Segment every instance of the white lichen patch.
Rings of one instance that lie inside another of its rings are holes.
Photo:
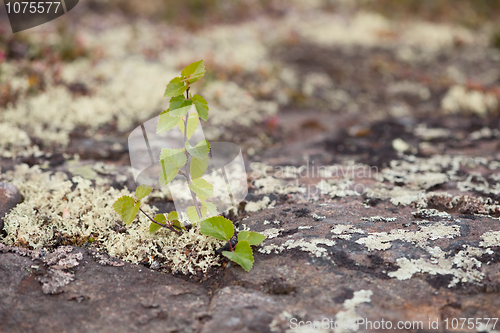
[[[454,114],[459,112],[476,114],[481,116],[485,116],[496,111],[498,107],[499,102],[494,93],[485,93],[475,90],[467,90],[465,87],[456,85],[450,88],[450,89],[441,101],[441,106],[444,111]]]
[[[451,275],[454,277],[448,285],[449,288],[456,286],[457,283],[478,282],[484,278],[484,273],[480,272],[481,262],[474,257],[479,256],[487,252],[481,249],[469,246],[464,246],[464,249],[455,254],[454,251],[446,252],[438,247],[430,248],[425,249],[432,255],[430,259],[421,258],[417,259],[400,258],[396,260],[399,269],[393,272],[389,272],[388,276],[403,280],[409,279],[417,273],[427,273],[433,275]]]
[[[297,248],[302,251],[310,253],[316,257],[327,257],[328,255],[327,249],[323,247],[317,246],[322,244],[328,246],[333,246],[335,243],[335,241],[328,239],[322,239],[318,238],[309,240],[303,239],[296,240],[292,239],[288,240],[284,243],[282,245],[272,244],[262,246],[257,250],[261,253],[268,254],[273,253],[277,254],[282,252],[287,249],[292,249]]]
[[[275,224],[280,225],[281,223],[281,221],[277,220],[275,220],[271,222],[267,220],[266,219],[263,223],[263,225],[268,225],[272,223]]]
[[[500,131],[497,129],[493,129],[493,130],[488,127],[483,127],[483,128],[477,131],[470,133],[469,138],[472,140],[491,139],[489,138],[496,137],[500,137]]]
[[[426,208],[426,203],[429,196],[439,195],[428,191],[435,186],[449,182],[455,182],[458,189],[465,192],[477,191],[495,195],[500,193],[500,184],[494,179],[495,175],[489,176],[488,179],[478,173],[471,173],[465,177],[459,171],[464,168],[472,169],[484,166],[495,169],[496,164],[483,157],[452,156],[446,155],[434,155],[428,158],[422,158],[411,155],[404,155],[400,160],[391,160],[388,167],[375,174],[375,179],[380,182],[366,189],[367,198],[387,199],[395,205],[408,205],[413,204],[419,208]],[[489,201],[490,205],[495,203]],[[453,200],[461,200],[457,198]]]
[[[305,239],[299,240],[289,240],[285,242],[284,246],[288,249],[298,248],[304,252],[308,252],[318,257],[327,257],[327,251],[324,247],[320,247],[317,245],[323,244],[327,246],[333,246],[335,243],[335,241],[327,239],[312,239],[309,241]]]
[[[487,194],[500,195],[500,183],[493,184],[493,186],[489,184],[488,180],[479,173],[471,173],[465,180],[457,183],[457,188],[461,191],[467,192],[470,191],[475,191],[482,192]],[[492,180],[495,180],[495,176],[493,176]]]
[[[365,234],[365,231],[362,230],[351,225],[336,225],[331,231],[334,235],[333,237],[347,240],[351,239],[353,233]]]
[[[316,186],[322,195],[327,195],[333,198],[337,197],[356,196],[361,195],[357,191],[351,188],[354,184],[353,180],[346,178],[337,179],[336,177],[331,179],[322,179]]]
[[[245,211],[250,212],[255,212],[269,208],[273,208],[276,202],[274,200],[271,202],[270,198],[266,196],[261,199],[261,200],[253,202],[248,202],[245,207]]]
[[[300,226],[299,225],[298,230],[306,230],[311,229],[314,227],[312,226]]]
[[[391,222],[396,221],[397,218],[395,217],[387,217],[377,216],[373,216],[371,217],[363,217],[360,219],[364,221],[377,222]]]
[[[370,303],[373,292],[370,290],[360,290],[354,292],[354,295],[352,299],[345,300],[343,303],[344,310],[340,311],[336,314],[336,322],[341,323],[338,327],[334,329],[335,333],[339,333],[357,331],[357,325],[348,325],[351,323],[357,323],[361,317],[357,314],[356,309],[360,304],[365,303]]]
[[[311,216],[311,218],[312,216],[314,220],[319,221],[320,221],[326,218],[326,216],[320,216],[317,214],[316,213],[312,213]]]
[[[297,181],[291,182],[287,182],[286,180],[273,177],[269,176],[264,176],[266,177],[256,179],[252,182],[252,186],[256,189],[256,193],[261,194],[269,194],[273,193],[278,194],[303,193],[306,192],[306,188],[300,186]]]
[[[479,238],[481,239],[480,246],[483,247],[495,247],[500,246],[500,231],[490,231],[485,233]]]
[[[386,90],[389,95],[407,95],[416,96],[423,100],[428,100],[431,96],[429,89],[425,86],[419,83],[408,81],[400,81],[389,84]]]
[[[410,150],[411,148],[411,146],[406,142],[400,138],[397,138],[392,141],[392,148],[398,152],[403,153]]]
[[[378,250],[386,250],[392,247],[392,241],[399,240],[412,243],[422,247],[426,246],[427,241],[442,238],[453,238],[460,235],[460,227],[456,225],[447,225],[440,223],[436,223],[429,226],[420,226],[418,231],[412,231],[401,229],[394,229],[389,232],[370,233],[368,237],[364,237],[357,240],[356,243],[365,245],[369,251]]]
[[[411,214],[415,217],[421,218],[438,217],[442,219],[449,219],[452,217],[449,213],[437,210],[438,209],[419,209],[419,210],[415,212],[411,212]]]
[[[422,139],[427,141],[440,138],[446,138],[450,136],[451,132],[449,129],[443,128],[429,128],[424,124],[419,124],[414,130],[414,134]]]
[[[367,188],[366,193],[368,198],[387,199],[394,205],[409,205],[414,202],[421,200],[425,197],[424,192],[419,190],[414,190],[402,187],[393,187],[391,188],[382,184],[379,186],[371,188]]]
[[[277,102],[263,101],[258,101],[245,89],[232,82],[215,81],[209,84],[203,89],[202,93],[204,97],[210,105],[210,123],[213,125],[231,125],[237,123],[243,126],[248,127],[257,122],[259,122],[266,118],[274,116],[277,112],[278,106]]]
[[[261,233],[266,236],[267,239],[270,239],[278,237],[279,235],[283,230],[283,229],[272,228],[262,231]]]
[[[64,173],[48,173],[35,166],[31,168],[25,165],[20,165],[14,170],[1,176],[16,185],[25,200],[4,217],[7,235],[2,241],[8,244],[25,244],[35,249],[54,244],[59,234],[65,237],[73,238],[94,239],[99,249],[105,251],[111,255],[133,263],[137,263],[146,260],[151,263],[155,260],[160,260],[173,270],[186,274],[195,272],[200,268],[204,273],[211,267],[220,263],[214,251],[221,246],[222,242],[200,234],[198,225],[179,236],[163,229],[152,235],[149,232],[149,222],[142,213],[137,220],[128,227],[126,232],[120,233],[112,230],[122,223],[112,207],[115,200],[122,195],[132,195],[126,190],[119,191],[109,187],[92,185],[91,181],[76,176],[70,181]],[[155,212],[149,207],[143,204],[143,209],[151,215]]]

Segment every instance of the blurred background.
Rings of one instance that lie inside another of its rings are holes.
[[[340,0],[288,1],[238,0],[232,1],[202,0],[144,2],[124,0],[86,0],[60,19],[13,35],[2,5],[0,12],[0,153],[3,158],[35,164],[45,157],[52,165],[77,154],[82,159],[101,160],[125,165],[129,163],[126,139],[132,129],[157,115],[168,106],[163,96],[166,83],[190,62],[204,58],[207,69],[206,77],[193,88],[208,100],[211,111],[208,124],[202,124],[208,139],[239,143],[250,160],[267,159],[269,163],[280,163],[279,156],[302,155],[306,149],[314,155],[314,147],[322,146],[324,163],[340,162],[343,156],[372,165],[385,165],[398,151],[427,155],[470,149],[482,155],[499,146],[477,147],[463,140],[470,137],[492,141],[498,137],[498,115],[500,95],[500,0],[364,0],[354,1]]]

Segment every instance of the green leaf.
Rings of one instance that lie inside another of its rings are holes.
[[[199,117],[205,121],[207,121],[208,117],[209,109],[208,104],[205,99],[201,96],[196,94],[191,98],[194,104]]]
[[[184,93],[187,89],[187,85],[183,82],[181,77],[175,77],[175,78],[171,80],[168,84],[165,92],[164,97],[172,97],[180,95]]]
[[[128,225],[133,221],[137,214],[139,210],[141,201],[139,199],[136,204],[135,201],[132,197],[128,196],[123,196],[113,203],[113,207],[117,213],[121,216],[125,224]]]
[[[189,187],[201,200],[205,200],[213,195],[213,185],[209,183],[209,182],[202,178],[196,178],[198,179],[193,179],[189,185]]]
[[[208,153],[210,149],[210,145],[208,141],[206,140],[201,140],[201,141],[197,143],[194,147],[187,141],[185,145],[186,145],[186,149],[188,150],[189,154],[193,156],[201,159],[205,157]]]
[[[258,245],[262,243],[266,237],[263,235],[259,233],[251,231],[240,231],[238,235],[238,241],[247,241],[251,245]]]
[[[178,215],[177,211],[173,211],[168,214],[168,221],[172,221],[177,220],[179,219],[179,215]]]
[[[160,223],[165,224],[167,221],[167,217],[166,219],[165,215],[160,213],[155,216],[154,220]]]
[[[113,207],[116,212],[120,215],[123,215],[123,210],[127,207],[132,207],[135,205],[135,201],[132,197],[128,196],[122,196],[113,203]]]
[[[176,149],[168,148],[163,148],[161,151],[160,156],[160,160],[173,157],[178,158],[180,158],[176,156],[180,155],[185,157],[184,149],[180,148]]]
[[[168,109],[163,112],[160,115],[157,127],[157,133],[161,133],[167,131],[171,129],[181,122],[181,117],[176,116],[172,116],[169,109]]]
[[[185,226],[178,220],[174,220],[176,221],[173,221],[173,226],[178,227],[175,229],[179,229],[186,230]]]
[[[199,178],[203,176],[208,166],[209,162],[209,158],[210,157],[206,156],[203,158],[192,157],[190,164],[190,174],[193,180],[194,179]]]
[[[140,200],[141,200],[147,196],[148,195],[149,195],[153,188],[151,186],[145,185],[140,185],[140,186],[136,188],[136,197]]]
[[[200,222],[200,219],[198,215],[195,207],[193,206],[189,206],[191,207],[188,207],[186,212],[188,219],[192,222],[196,223]]]
[[[240,265],[245,271],[249,272],[253,266],[254,260],[252,250],[248,241],[239,241],[234,250],[234,252],[226,251],[221,252],[224,256]]]
[[[193,103],[191,100],[187,100],[183,95],[181,95],[171,98],[170,103],[169,112],[171,116],[182,117],[186,114],[187,114],[191,107],[192,107]]]
[[[217,210],[216,206],[212,202],[202,201],[203,208],[204,208],[211,214],[209,215],[216,216],[217,214]]]
[[[162,224],[165,224],[166,222],[166,218],[164,214],[157,214],[154,219],[156,221]],[[157,224],[152,222],[150,225],[149,231],[150,233],[154,233],[160,229],[161,228],[162,228],[161,226]]]
[[[199,124],[199,119],[197,114],[193,113],[191,114],[190,114],[188,118],[187,133],[187,139],[190,139],[196,130]],[[185,125],[184,121],[178,122],[178,126],[182,133],[184,134]]]
[[[162,186],[166,185],[173,180],[178,173],[181,167],[182,167],[187,163],[187,159],[183,149],[171,149],[165,148],[161,150],[160,159],[161,166],[160,177],[160,183]]]
[[[227,241],[232,237],[234,233],[234,229],[233,225],[231,221],[221,216],[215,216],[201,221],[201,233],[205,235],[213,237],[220,240]]]
[[[181,73],[182,76],[187,79],[188,84],[194,83],[203,77],[205,72],[205,68],[204,65],[203,60],[200,60],[189,65],[184,68]]]

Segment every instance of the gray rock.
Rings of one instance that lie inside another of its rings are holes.
[[[6,182],[0,182],[0,236],[3,232],[4,223],[3,220],[4,216],[13,208],[22,201],[22,197],[17,188],[13,184]]]

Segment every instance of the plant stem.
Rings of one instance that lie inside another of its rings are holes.
[[[176,230],[171,226],[164,224],[160,223],[156,221],[152,218],[145,212],[141,209],[143,208],[139,208],[140,211],[150,220],[154,223],[161,226],[166,228],[174,232],[178,235],[181,235],[181,233]]]
[[[189,171],[190,167],[190,160],[187,149],[185,145],[188,139],[187,138],[187,129],[189,114],[187,113],[185,117],[184,130],[184,151],[186,156],[187,162],[185,166],[185,171],[184,175],[186,178],[188,185],[192,184],[191,183],[190,175]],[[190,191],[194,206],[201,222],[202,219],[202,215],[196,199],[196,194],[190,189],[189,188]],[[189,86],[186,91],[186,99],[189,99]]]

